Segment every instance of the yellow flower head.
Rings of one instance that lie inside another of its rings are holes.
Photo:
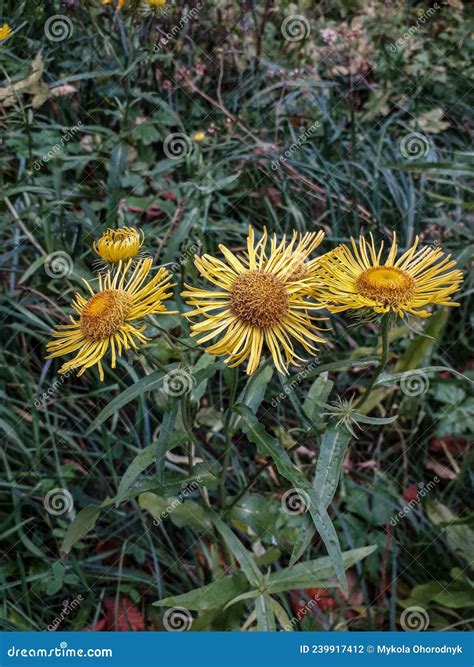
[[[117,0],[116,5],[116,9],[119,10],[125,5],[126,0]],[[109,4],[115,4],[113,0],[102,0],[102,4],[104,5]]]
[[[194,133],[193,138],[195,142],[200,143],[201,143],[205,140],[206,136],[205,132],[201,131],[197,131],[199,132]]]
[[[162,7],[166,4],[166,0],[148,0],[148,2],[149,6],[154,7]]]
[[[10,27],[7,23],[0,27],[0,42],[4,41],[5,40],[12,35],[12,31]]]
[[[361,236],[358,244],[351,238],[352,249],[346,245],[342,245],[321,258],[320,267],[320,287],[316,289],[316,296],[324,301],[330,311],[335,313],[351,309],[368,308],[382,314],[392,311],[402,317],[407,313],[421,317],[427,317],[431,314],[423,307],[433,304],[452,306],[460,305],[451,301],[451,295],[458,290],[463,278],[461,271],[452,269],[457,264],[439,248],[433,249],[426,246],[418,249],[419,240],[417,236],[412,247],[397,259],[398,247],[394,232],[392,244],[385,263],[381,263],[383,242],[377,254],[372,236],[369,243]]]
[[[236,255],[222,245],[218,246],[226,261],[207,255],[195,259],[195,264],[201,275],[216,286],[215,291],[187,286],[182,295],[195,310],[185,313],[186,317],[201,316],[202,320],[191,326],[193,336],[200,336],[198,343],[204,343],[217,336],[219,340],[206,349],[212,355],[226,355],[225,362],[234,367],[248,359],[247,374],[251,375],[258,367],[264,345],[270,351],[276,368],[281,372],[287,372],[287,365],[302,359],[295,353],[293,341],[300,343],[304,349],[313,354],[317,352],[312,342],[324,342],[307,310],[316,309],[315,305],[304,300],[307,289],[306,283],[293,277],[309,254],[321,241],[322,235],[308,234],[303,237],[295,233],[288,243],[285,237],[279,244],[275,236],[271,239],[269,252],[267,254],[267,235],[265,230],[260,241],[255,243],[253,228],[249,227],[246,255]]]
[[[79,369],[78,376],[82,375],[87,368],[98,365],[100,380],[105,379],[101,360],[110,348],[112,369],[116,367],[116,357],[122,355],[122,350],[137,349],[137,343],[144,343],[148,340],[143,334],[145,326],[135,327],[131,323],[151,314],[170,314],[162,302],[171,296],[171,275],[167,269],[161,267],[154,277],[145,283],[152,266],[153,259],[143,259],[138,262],[127,281],[126,275],[131,266],[132,259],[125,264],[120,263],[114,273],[107,272],[105,277],[99,276],[99,289],[96,294],[85,280],[90,295],[87,299],[77,293],[72,305],[79,318],[70,317],[70,323],[58,326],[53,333],[54,340],[46,344],[50,359],[77,351],[76,356],[70,361],[64,363],[59,372],[64,373],[74,369]]]
[[[111,263],[125,262],[136,257],[143,243],[143,232],[129,227],[115,229],[108,229],[97,242],[94,242],[93,248],[98,255],[105,261]]]

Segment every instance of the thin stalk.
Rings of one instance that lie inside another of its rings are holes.
[[[389,352],[389,340],[390,318],[389,314],[383,316],[381,326],[382,352],[379,364],[370,382],[365,391],[357,403],[355,407],[358,411],[363,406],[369,397],[372,390],[377,380],[387,364]]]
[[[221,476],[219,487],[219,493],[220,505],[223,509],[225,505],[225,487],[226,477],[232,451],[232,436],[231,429],[232,409],[234,405],[238,386],[238,371],[237,367],[232,369],[229,403],[224,423],[225,449],[223,460]]]

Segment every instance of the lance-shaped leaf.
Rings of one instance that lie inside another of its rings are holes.
[[[156,371],[141,379],[114,398],[99,414],[86,431],[86,436],[93,431],[109,417],[114,414],[120,409],[138,397],[147,392],[159,388],[163,378],[163,371]]]
[[[261,424],[257,420],[254,414],[245,406],[240,405],[235,408],[242,418],[240,426],[250,440],[256,444],[260,453],[273,460],[279,473],[293,484],[295,490],[303,495],[303,500],[308,500],[307,506],[316,528],[324,543],[331,559],[342,588],[348,594],[347,582],[344,571],[339,541],[333,525],[325,507],[320,498],[303,475],[293,464],[287,453],[279,441],[269,435]]]
[[[319,455],[317,463],[313,487],[319,496],[324,507],[328,508],[333,498],[337,488],[345,452],[351,436],[347,429],[342,426],[338,427],[331,426],[327,429],[322,438]]]
[[[299,588],[318,587],[330,588],[338,585],[334,578],[334,567],[329,557],[324,557],[309,561],[306,561],[270,574],[266,586],[269,593],[277,593]],[[356,563],[365,558],[376,550],[377,546],[369,546],[348,551],[342,553],[342,559],[344,564],[344,568],[347,569]]]

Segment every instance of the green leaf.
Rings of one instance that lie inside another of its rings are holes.
[[[116,223],[118,207],[121,193],[121,178],[124,171],[124,167],[128,151],[128,146],[126,142],[122,141],[112,149],[110,157],[109,168],[109,172],[107,184],[107,194],[108,192],[107,208],[106,223],[108,227],[114,227]]]
[[[448,308],[438,308],[433,314],[424,324],[424,331],[409,342],[406,349],[397,362],[395,367],[395,371],[400,372],[416,369],[425,364],[432,354],[436,341],[442,339],[442,333],[448,320],[449,315]]]
[[[343,427],[329,427],[322,438],[319,455],[317,463],[313,487],[319,495],[322,503],[325,508],[329,507],[332,500],[337,489],[344,456],[351,437],[350,433]]]
[[[155,448],[156,462],[156,468],[157,478],[160,483],[163,483],[164,479],[164,474],[167,446],[172,432],[175,426],[178,412],[178,403],[176,400],[170,399],[165,413],[162,422]]]
[[[307,492],[311,502],[308,508],[316,528],[324,543],[334,567],[335,572],[345,596],[349,595],[348,585],[346,579],[340,544],[333,524],[326,508],[323,503],[319,502],[319,496],[316,491],[312,490]]]
[[[115,506],[117,507],[122,502],[128,491],[139,475],[154,461],[155,457],[156,446],[151,444],[140,452],[133,460],[125,472],[120,482],[118,490],[115,499]]]
[[[323,372],[312,384],[308,392],[305,400],[303,404],[303,410],[306,415],[313,425],[313,427],[317,426],[320,421],[321,413],[322,412],[321,407],[326,403],[333,386],[333,382],[328,379],[328,372]]]
[[[380,378],[377,380],[376,385],[380,384],[397,383],[401,380],[408,379],[413,376],[415,379],[417,374],[421,376],[423,374],[443,372],[449,371],[448,372],[470,383],[472,382],[468,377],[457,371],[449,367],[443,366],[426,366],[428,367],[423,367],[398,373],[388,374],[382,374]]]
[[[322,502],[318,492],[311,488],[308,481],[304,477],[295,467],[281,444],[267,433],[264,428],[257,420],[254,414],[245,406],[239,405],[235,409],[242,417],[241,427],[249,439],[256,444],[260,453],[273,460],[279,473],[293,484],[295,489],[306,493],[309,503],[308,509],[318,532],[323,540],[334,567],[342,588],[348,595],[347,583],[344,571],[339,541],[333,525],[325,506]]]
[[[204,508],[196,502],[177,497],[165,497],[152,492],[148,492],[141,493],[138,499],[140,507],[148,511],[154,518],[157,522],[161,522],[168,518],[179,528],[185,527],[190,527],[200,532],[208,531],[211,526],[211,522]]]
[[[215,581],[209,584],[184,594],[165,598],[153,603],[156,606],[180,606],[190,610],[201,612],[209,610],[222,608],[234,598],[248,590],[249,586],[247,578],[241,573],[231,576],[221,576]]]
[[[334,579],[335,569],[329,557],[323,557],[314,560],[308,561],[283,569],[268,576],[268,581],[266,587],[269,593],[277,593],[286,591],[297,588],[320,587],[335,587],[338,585]],[[342,553],[342,559],[345,569],[347,569],[368,556],[376,550],[376,546],[370,546],[348,551]]]
[[[247,550],[234,533],[216,514],[212,513],[212,521],[223,538],[227,546],[239,563],[247,579],[252,587],[258,588],[263,581],[263,576],[256,564],[252,556]]]
[[[80,540],[92,530],[100,514],[102,507],[95,505],[86,507],[80,511],[70,525],[66,533],[61,549],[65,554],[69,553],[74,544]]]
[[[158,388],[163,378],[163,371],[156,371],[141,379],[114,398],[99,414],[86,431],[86,436],[92,432],[109,417],[136,398],[147,392]]]
[[[472,588],[463,591],[459,590],[445,590],[434,596],[433,600],[439,604],[449,608],[457,609],[474,607],[474,597]]]
[[[272,378],[273,374],[273,368],[269,365],[263,367],[254,375],[250,377],[245,387],[238,398],[237,405],[241,404],[247,406],[256,415],[264,398],[268,385]],[[239,423],[241,419],[240,415],[235,415],[232,421],[231,433],[234,433],[239,427]]]
[[[275,618],[273,610],[272,601],[270,597],[266,592],[255,599],[255,609],[257,621],[257,631],[264,632],[276,632],[276,627]]]
[[[190,400],[199,404],[199,403],[205,392],[209,380],[222,366],[221,362],[216,361],[216,357],[203,353],[192,369],[192,376],[197,381],[190,394]]]
[[[278,601],[273,598],[269,598],[271,599],[272,608],[276,618],[282,629],[286,631],[293,631],[292,623],[286,611]]]
[[[293,547],[290,559],[290,566],[294,565],[302,556],[306,550],[308,548],[315,533],[315,527],[309,517],[305,516],[303,524],[300,530],[295,543]]]
[[[360,413],[356,413],[353,418],[358,422],[367,424],[378,425],[385,425],[393,423],[398,419],[398,414],[390,417],[381,418],[364,415]]]
[[[253,412],[246,406],[239,404],[233,409],[243,418],[240,423],[240,427],[250,440],[257,446],[259,453],[268,458],[269,457],[273,460],[280,474],[288,480],[292,482],[297,479],[296,487],[300,486],[303,479],[303,484],[308,485],[306,481],[301,475],[297,469],[295,468],[283,446],[274,438],[268,434],[263,425],[258,422]]]
[[[306,375],[306,379],[318,376],[324,372],[329,371],[340,370],[353,367],[366,368],[377,364],[379,359],[375,356],[357,358],[328,363],[320,366]]]

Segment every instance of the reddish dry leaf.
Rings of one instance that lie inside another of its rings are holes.
[[[425,468],[429,469],[436,473],[441,479],[446,479],[453,480],[457,478],[457,474],[453,470],[447,466],[435,461],[429,459],[425,461]]]
[[[106,598],[103,603],[103,610],[105,614],[105,618],[99,620],[95,626],[96,627],[88,626],[84,630],[91,631],[117,631],[121,632],[132,631],[145,631],[145,622],[142,614],[129,598],[125,597],[121,597],[116,608],[116,598]]]

